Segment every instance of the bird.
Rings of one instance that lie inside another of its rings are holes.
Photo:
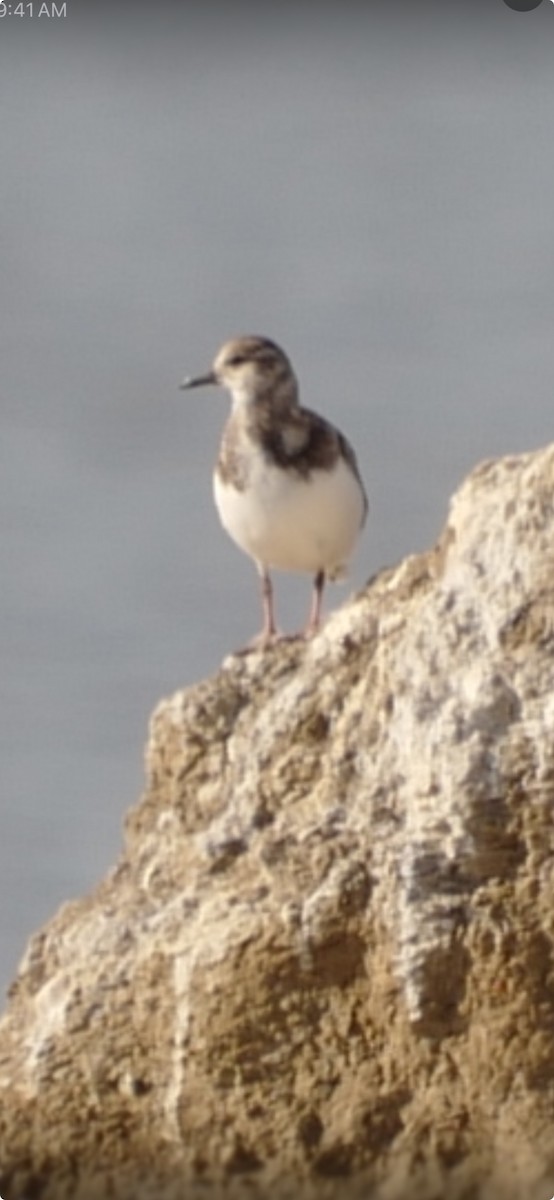
[[[308,573],[313,577],[311,604],[303,636],[310,637],[320,629],[323,592],[327,580],[341,579],[367,517],[368,500],[353,448],[343,434],[325,418],[300,404],[297,378],[287,354],[266,336],[247,335],[230,338],[221,347],[207,373],[183,379],[180,388],[191,389],[211,385],[225,389],[231,395],[231,412],[225,425],[213,478],[214,497],[221,524],[236,544],[254,560],[261,581],[263,628],[250,645],[266,645],[282,637],[276,625],[271,570]]]

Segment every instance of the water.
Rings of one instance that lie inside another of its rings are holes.
[[[180,393],[180,377],[206,369],[218,344],[232,332],[265,332],[283,344],[296,364],[305,401],[336,419],[355,442],[371,498],[371,519],[352,574],[353,586],[384,565],[432,543],[444,520],[448,496],[467,470],[482,457],[530,448],[552,439],[553,110],[552,5],[518,15],[501,3],[367,6],[226,7],[94,5],[68,1],[66,20],[4,19],[0,27],[1,397],[2,411],[0,572],[2,828],[0,847],[0,984],[9,982],[30,933],[65,900],[90,888],[120,851],[122,813],[140,796],[147,717],[159,698],[214,671],[225,653],[249,639],[261,620],[254,570],[220,531],[212,505],[210,471],[227,402],[215,392]],[[309,582],[277,578],[277,611],[285,628],[299,626],[307,613]],[[348,594],[333,588],[332,604]]]

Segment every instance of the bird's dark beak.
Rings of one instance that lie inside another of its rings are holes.
[[[204,375],[196,377],[187,377],[181,382],[180,387],[182,389],[188,389],[203,386],[217,384],[217,380],[213,370]]]

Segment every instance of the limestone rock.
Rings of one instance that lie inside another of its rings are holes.
[[[487,464],[475,470],[453,499],[445,532],[435,549],[378,575],[313,639],[228,658],[216,677],[160,703],[150,723],[145,796],[127,819],[125,850],[113,871],[90,896],[65,906],[28,947],[0,1027],[0,1194],[9,1200],[175,1200],[218,1197],[419,1200],[546,1200],[554,1193],[554,446],[542,451]]]

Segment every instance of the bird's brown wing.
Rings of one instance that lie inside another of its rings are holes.
[[[268,461],[282,468],[291,470],[307,480],[314,470],[330,470],[341,456],[345,459],[359,483],[364,501],[363,525],[367,514],[368,502],[355,454],[348,440],[329,422],[313,411],[300,407],[293,407],[285,414],[277,412],[269,405],[257,407],[255,426],[251,431],[260,445]]]

